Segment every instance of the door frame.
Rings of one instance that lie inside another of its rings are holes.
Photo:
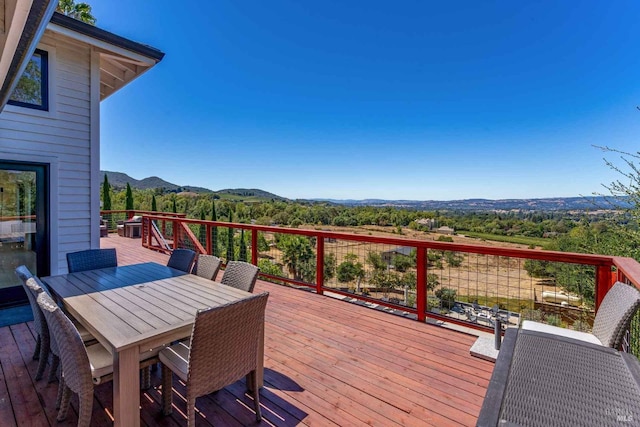
[[[35,242],[36,262],[37,270],[33,274],[39,276],[46,276],[50,274],[51,270],[51,249],[50,228],[51,224],[50,197],[50,163],[45,163],[0,159],[0,170],[13,170],[29,172],[35,172],[36,176],[36,229]],[[27,299],[22,286],[7,287],[9,288],[0,289],[0,306],[11,306],[26,303]]]

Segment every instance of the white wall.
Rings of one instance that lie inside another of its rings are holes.
[[[47,51],[49,56],[49,112],[7,105],[0,115],[0,160],[30,160],[51,164],[51,204],[50,209],[52,217],[50,234],[51,244],[51,274],[66,272],[66,253],[89,248],[99,244],[97,212],[92,212],[97,196],[92,194],[92,187],[99,188],[99,183],[95,182],[99,169],[99,106],[99,101],[91,102],[92,63],[95,68],[97,62],[90,46],[47,30],[37,48]],[[92,167],[97,169],[92,176]],[[96,92],[94,88],[93,100]]]

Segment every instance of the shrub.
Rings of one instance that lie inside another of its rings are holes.
[[[444,287],[435,290],[435,295],[441,300],[442,306],[451,309],[455,303],[455,300],[457,292],[455,289]]]

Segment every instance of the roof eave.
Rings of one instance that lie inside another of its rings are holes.
[[[153,47],[136,42],[117,35],[89,24],[83,22],[56,12],[51,18],[50,22],[59,26],[89,37],[132,52],[136,54],[144,56],[158,62],[162,60],[165,54],[161,51]]]
[[[20,13],[26,10],[25,2],[18,0],[15,5],[11,19],[11,28],[6,32],[7,36],[0,57],[0,63],[10,65],[0,68],[0,113],[7,102],[35,49],[47,25],[53,14],[58,3],[56,0],[33,0],[28,14]]]

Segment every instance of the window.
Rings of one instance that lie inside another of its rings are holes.
[[[8,102],[10,104],[23,107],[48,111],[48,57],[47,52],[37,49],[29,61],[25,70],[13,92]]]

